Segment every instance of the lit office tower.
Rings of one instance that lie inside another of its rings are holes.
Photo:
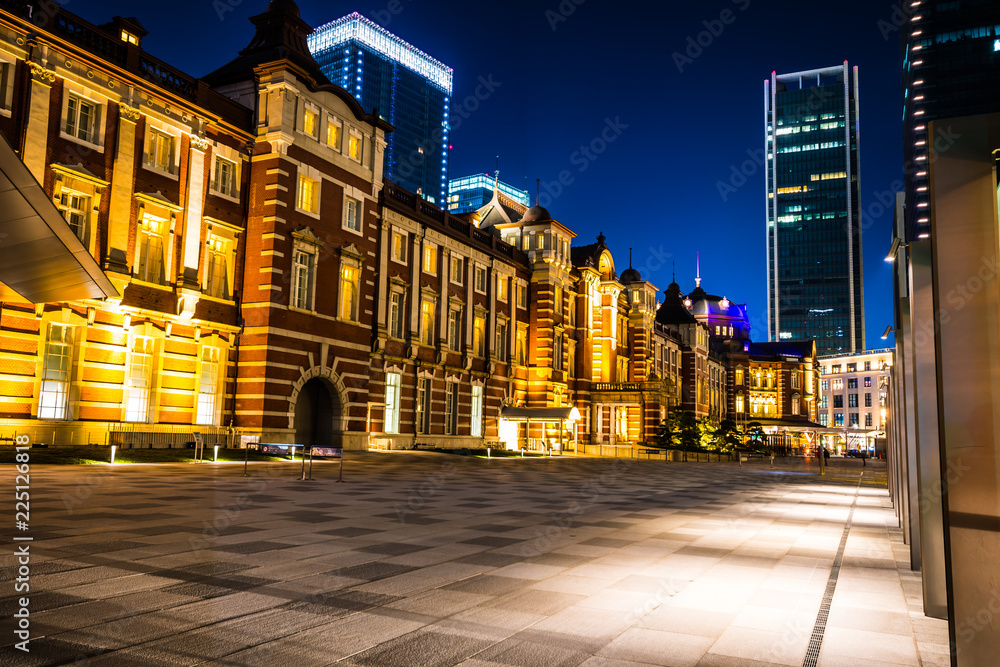
[[[859,194],[858,70],[844,62],[841,66],[784,74],[773,73],[764,84],[767,208],[768,293],[769,340],[814,338],[820,355],[865,350],[860,204]]]
[[[487,173],[482,173],[449,180],[447,207],[448,211],[455,215],[476,211],[489,203],[495,190],[516,202],[529,207],[529,192],[516,188]]]
[[[419,194],[432,203],[443,204],[447,185],[448,155],[448,121],[453,71],[448,67],[355,12],[318,28],[308,38],[308,46],[314,58],[330,81],[346,89],[358,100],[365,111],[375,111],[396,128],[388,136],[384,159],[385,178]]]

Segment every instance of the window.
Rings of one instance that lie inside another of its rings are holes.
[[[227,244],[217,237],[211,237],[207,243],[206,272],[205,293],[210,296],[222,299],[229,299]]]
[[[461,327],[462,313],[461,309],[451,309],[449,312],[448,339],[448,345],[450,349],[457,351],[461,351]]]
[[[844,418],[843,413],[838,412],[834,414],[834,426],[844,426]]]
[[[515,360],[517,364],[522,366],[526,365],[527,357],[527,326],[523,324],[518,324],[515,345]]]
[[[0,108],[7,110],[11,110],[13,75],[13,63],[0,60]]]
[[[472,386],[472,398],[470,424],[470,435],[473,437],[482,437],[483,395],[484,391],[482,386]]]
[[[831,366],[831,372],[835,374],[841,372],[841,370],[842,366],[839,364],[835,364]]]
[[[159,171],[171,174],[176,173],[175,154],[176,138],[169,134],[158,129],[151,128],[147,146],[146,166]]]
[[[871,387],[872,385],[872,378],[870,377],[865,377],[864,380],[864,386],[867,387]]]
[[[791,375],[791,389],[801,389],[801,384],[800,373],[797,371],[792,371],[790,375]]]
[[[834,408],[843,408],[843,394],[837,394],[833,396],[834,402]]]
[[[561,286],[556,285],[554,291],[554,309],[557,314],[561,314],[563,309],[563,305],[562,290]]]
[[[553,343],[553,369],[558,370],[562,370],[563,360],[563,340],[561,331],[557,330],[554,336]]]
[[[327,125],[327,130],[326,143],[332,148],[339,151],[340,145],[341,128],[338,122],[333,120],[330,120]]]
[[[49,324],[44,355],[42,379],[40,389],[37,419],[65,419],[67,415],[68,397],[70,381],[72,346],[72,333],[69,325]]]
[[[870,392],[866,392],[864,396],[865,396],[864,401],[864,406],[867,407],[872,407],[872,397]]]
[[[139,45],[138,37],[136,35],[125,30],[121,30],[121,37],[122,41],[134,45]]]
[[[832,389],[838,391],[843,390],[844,384],[842,379],[836,379],[832,381]]]
[[[828,409],[829,399],[828,401],[828,396],[825,395],[820,398],[820,402],[819,407],[821,409]]]
[[[872,366],[872,362],[870,360],[864,362],[864,371],[870,371]]]
[[[856,372],[857,368],[857,364],[855,363],[849,363],[846,365],[846,369],[847,373]]]
[[[518,284],[517,289],[517,303],[518,307],[523,308],[527,308],[527,286]]]
[[[800,414],[800,398],[797,394],[792,396],[791,405],[791,412],[794,417]]]
[[[216,420],[216,407],[219,390],[219,348],[211,347],[204,347],[202,351],[202,358],[197,407],[196,423],[203,425],[214,425]]]
[[[828,426],[829,424],[829,414],[827,413],[823,413],[819,415],[819,423],[824,426]]]
[[[67,115],[65,127],[65,133],[79,140],[94,144],[98,143],[97,129],[99,112],[99,106],[95,103],[70,93],[67,104]]]
[[[351,131],[348,142],[348,155],[352,160],[361,161],[361,136]]]
[[[498,361],[507,362],[508,334],[508,322],[502,320],[497,322],[496,333],[496,344],[494,353]]]
[[[858,387],[858,379],[856,378],[850,378],[849,377],[847,387],[848,385],[848,389],[857,389]]]
[[[384,427],[386,433],[395,434],[399,432],[400,390],[401,384],[401,374],[391,372],[386,374],[386,395]]]
[[[460,285],[464,284],[464,279],[463,275],[464,271],[464,258],[458,256],[452,255],[451,259],[450,280],[453,283]]]
[[[416,411],[416,428],[418,434],[425,434],[429,432],[429,424],[431,409],[431,380],[428,378],[421,378],[418,382],[417,390]]]
[[[848,407],[854,407],[854,408],[858,407],[858,393],[852,393],[848,395]]]
[[[830,386],[830,381],[828,380],[821,380],[820,383],[820,387],[821,391],[825,391],[829,390]]]
[[[423,249],[423,272],[435,275],[437,275],[437,245],[425,241]]]
[[[742,413],[745,411],[744,398],[743,394],[738,394],[735,399],[736,413]]]
[[[475,282],[474,287],[475,291],[484,294],[486,293],[487,279],[487,272],[485,267],[479,266],[475,266]]]
[[[340,300],[338,312],[341,319],[353,321],[358,321],[358,287],[360,268],[355,265],[344,263],[341,268],[340,291]]]
[[[872,413],[868,412],[870,413],[865,413],[865,427],[871,428],[873,426],[873,422]]]
[[[752,379],[752,385],[755,389],[761,387],[762,375],[759,370],[753,374]]]
[[[735,375],[734,384],[739,386],[743,385],[744,379],[744,372],[742,368],[737,368],[735,371]]]
[[[567,349],[568,362],[567,363],[567,372],[570,377],[575,377],[576,359],[576,349],[575,344],[571,341]]]
[[[56,204],[58,209],[75,234],[85,245],[88,241],[89,227],[88,222],[89,218],[90,198],[83,194],[63,189]]]
[[[299,174],[297,200],[296,206],[301,211],[312,214],[318,214],[319,188],[319,181],[316,180],[304,174]]]
[[[420,316],[421,336],[421,342],[426,345],[430,346],[434,345],[434,312],[435,304],[432,300],[424,299],[421,302]]]
[[[394,290],[390,295],[389,330],[389,336],[399,339],[403,338],[403,323],[404,301],[404,294]]]
[[[497,299],[502,302],[507,302],[508,298],[508,290],[509,278],[506,276],[497,276]]]
[[[214,165],[214,173],[212,183],[212,189],[222,195],[235,198],[238,194],[238,189],[236,185],[236,163],[232,161],[216,155]]]
[[[303,114],[303,122],[302,129],[303,133],[317,139],[317,135],[319,123],[319,112],[313,108],[305,107]]]
[[[147,422],[149,408],[152,373],[153,338],[144,337],[136,337],[133,343],[132,352],[130,356],[128,373],[126,385],[126,408],[125,421],[132,422]]]
[[[147,282],[165,284],[164,265],[164,249],[163,234],[167,221],[144,214],[136,241],[136,253],[135,272],[137,279]]]
[[[399,263],[406,264],[407,259],[407,237],[406,233],[393,231],[392,236],[392,259]]]
[[[474,319],[473,344],[473,349],[475,354],[480,357],[485,356],[486,330],[486,321],[484,316],[477,315]]]
[[[851,412],[853,413],[849,413],[849,426],[854,427],[859,426],[859,413],[855,412]]]
[[[454,382],[447,382],[446,389],[445,420],[445,430],[446,434],[451,435],[457,434],[458,400],[458,384]]]
[[[358,232],[361,232],[361,208],[360,201],[350,197],[345,197],[345,214],[343,226],[347,229]]]
[[[314,255],[306,251],[296,249],[293,254],[290,306],[304,310],[311,310],[313,299],[314,271]]]
[[[567,322],[569,326],[576,326],[576,304],[575,295],[572,293],[567,293],[567,299],[568,303],[567,314],[568,317]]]

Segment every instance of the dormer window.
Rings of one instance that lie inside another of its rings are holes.
[[[138,46],[139,44],[139,40],[138,36],[128,31],[123,29],[121,32],[121,40],[127,43]]]

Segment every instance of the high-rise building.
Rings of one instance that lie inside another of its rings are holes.
[[[386,178],[434,203],[443,205],[446,192],[448,165],[448,123],[453,70],[356,12],[318,28],[308,37],[308,46],[314,58],[330,81],[348,90],[367,112],[376,112],[395,127],[388,137],[384,155],[384,173]]]
[[[507,197],[525,206],[529,206],[529,193],[499,180],[497,175],[491,176],[487,173],[483,173],[449,180],[448,191],[447,210],[455,215],[477,211],[488,203],[492,199],[494,190],[498,190]]]
[[[772,73],[764,85],[766,159],[768,284],[768,331],[770,340],[815,338],[820,355],[865,350],[860,201],[859,194],[858,70],[845,62],[839,66],[785,74]]]

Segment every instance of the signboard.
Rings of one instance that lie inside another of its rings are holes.
[[[293,445],[283,445],[262,443],[260,446],[260,452],[263,454],[284,455],[288,455]]]
[[[343,452],[343,448],[333,447],[319,447],[315,446],[311,448],[311,450],[313,456],[333,458],[342,458]]]
[[[201,455],[203,451],[204,443],[202,434],[199,432],[193,432],[193,436],[195,441],[195,459],[199,461],[202,457]]]

